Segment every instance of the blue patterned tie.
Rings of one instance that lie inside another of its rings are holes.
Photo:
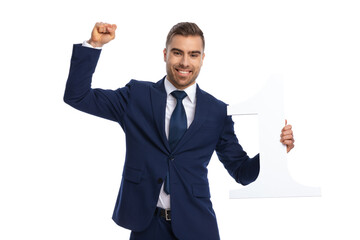
[[[186,92],[182,91],[173,91],[171,94],[177,99],[177,103],[175,108],[172,114],[170,119],[169,130],[169,134],[168,139],[171,151],[173,151],[179,141],[187,130],[187,119],[185,110],[182,101],[187,95]],[[168,170],[166,177],[164,187],[164,191],[168,194],[170,193],[169,178],[170,180],[169,172]]]

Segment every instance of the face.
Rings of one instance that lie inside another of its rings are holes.
[[[164,61],[166,62],[167,78],[176,88],[180,89],[184,89],[194,84],[197,77],[199,73],[205,56],[203,46],[202,40],[200,36],[189,36],[175,35],[170,42],[163,52],[164,54]]]

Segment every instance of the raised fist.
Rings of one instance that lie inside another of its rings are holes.
[[[101,47],[105,44],[109,42],[115,38],[115,32],[117,27],[115,24],[111,24],[99,22],[97,23],[96,23],[92,31],[91,38],[88,42],[90,44],[94,47]]]

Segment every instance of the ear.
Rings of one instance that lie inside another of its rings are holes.
[[[163,51],[164,57],[164,62],[166,62],[167,50],[165,47]]]

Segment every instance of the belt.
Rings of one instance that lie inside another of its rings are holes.
[[[155,211],[155,215],[165,218],[166,221],[171,221],[171,210],[169,209],[164,209],[157,207]]]

